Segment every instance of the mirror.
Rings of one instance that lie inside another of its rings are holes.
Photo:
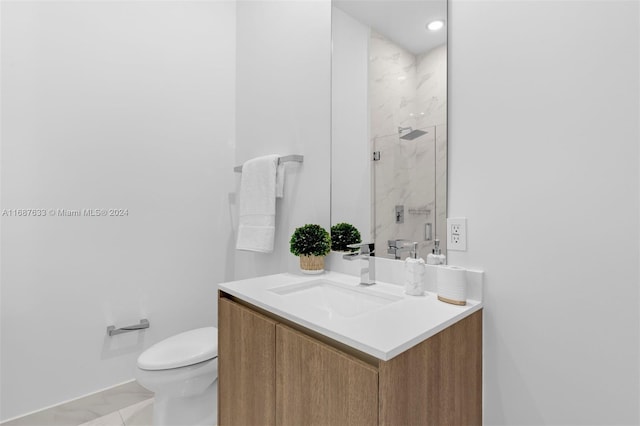
[[[406,242],[419,241],[419,257],[425,258],[433,249],[435,239],[439,239],[442,252],[446,255],[447,119],[447,0],[403,1],[399,0],[332,0],[332,140],[331,223],[349,222],[360,230],[363,240],[375,242],[376,256],[402,260],[409,255],[410,247]],[[443,22],[443,27],[437,30],[428,30],[427,25],[435,21]]]

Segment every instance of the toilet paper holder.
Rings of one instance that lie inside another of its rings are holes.
[[[108,326],[107,329],[107,335],[112,336],[132,331],[145,329],[150,327],[150,322],[146,319],[141,319],[139,324],[123,327],[116,329],[114,325]]]

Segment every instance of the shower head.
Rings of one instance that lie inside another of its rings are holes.
[[[427,134],[427,132],[421,130],[415,129],[417,130],[412,130],[410,127],[405,130],[409,130],[409,133],[400,136],[400,139],[405,140],[412,140],[417,138],[423,135]]]

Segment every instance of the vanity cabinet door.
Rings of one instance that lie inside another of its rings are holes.
[[[276,330],[276,424],[284,426],[319,425],[378,425],[378,371],[366,363],[279,323]]]
[[[255,425],[266,426],[275,424],[275,330],[276,322],[228,299],[220,298],[219,303],[219,415],[219,425],[224,426],[239,425],[246,426]]]
[[[437,426],[482,425],[482,310],[460,321],[388,361],[381,362],[379,368],[380,404],[380,426],[414,425]]]

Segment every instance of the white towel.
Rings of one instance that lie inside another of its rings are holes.
[[[250,160],[243,164],[239,200],[239,223],[236,249],[266,253],[272,253],[274,246],[276,202],[276,173],[279,155],[268,155]]]

